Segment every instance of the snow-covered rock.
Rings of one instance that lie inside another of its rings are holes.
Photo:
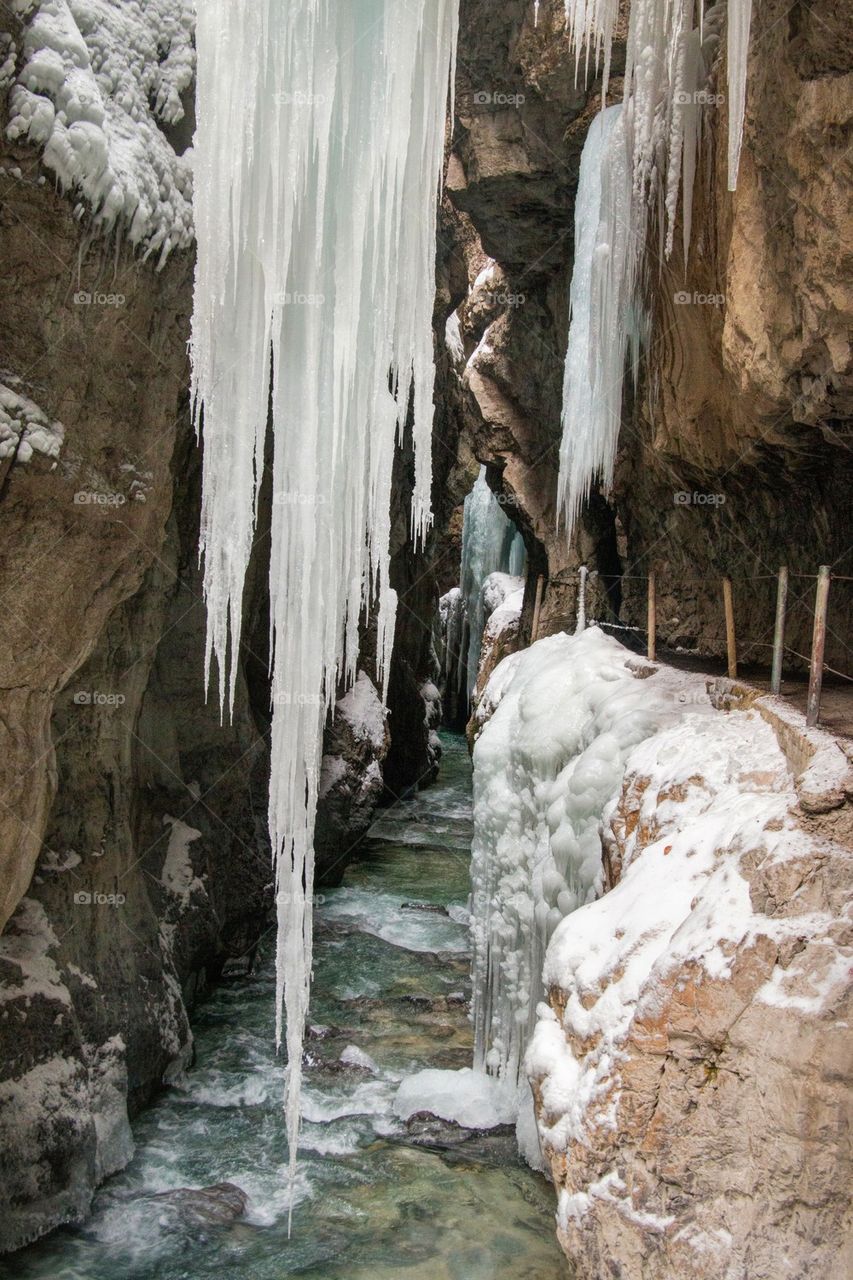
[[[853,938],[850,849],[839,842],[853,826],[842,758],[825,734],[812,734],[789,708],[784,715],[744,688],[645,664],[594,627],[577,636],[551,636],[498,667],[486,692],[494,709],[475,747],[475,1026],[478,1054],[508,1084],[525,1072],[534,1088],[539,1139],[558,1190],[558,1230],[566,1252],[587,1275],[605,1274],[615,1253],[625,1280],[781,1274],[832,1276],[851,1244],[843,1228],[846,1145],[843,1117],[848,1094]]]
[[[192,153],[177,154],[164,129],[178,124],[184,117],[182,94],[191,88],[194,70],[194,7],[190,0],[146,0],[146,4],[122,3],[117,0],[14,0],[13,7],[23,21],[22,62],[11,92],[7,137],[12,141],[26,139],[42,149],[43,161],[63,190],[80,197],[91,212],[96,227],[108,232],[119,226],[134,245],[164,261],[172,249],[188,247],[192,240]]]

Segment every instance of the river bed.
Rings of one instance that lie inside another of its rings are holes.
[[[417,1069],[471,1065],[471,1031],[466,1012],[470,989],[466,912],[471,832],[470,763],[464,739],[446,734],[440,783],[382,812],[340,889],[325,890],[316,910],[315,964],[305,1078],[303,1136],[288,1239],[289,1182],[282,1110],[283,1069],[273,1050],[274,988],[270,935],[254,975],[222,984],[199,1011],[194,1026],[197,1064],[133,1123],[136,1155],[128,1167],[101,1186],[85,1226],[62,1229],[0,1264],[0,1277],[18,1280],[275,1280],[290,1276],[323,1280],[564,1280],[570,1274],[554,1234],[554,1190],[518,1159],[512,1133],[470,1134],[435,1120],[413,1118],[407,1126],[394,1115],[392,1103],[400,1079]],[[228,1193],[192,1198],[176,1191],[232,1183],[249,1196],[246,1212],[234,1217]]]

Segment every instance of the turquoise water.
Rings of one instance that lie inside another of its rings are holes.
[[[307,1280],[563,1280],[570,1275],[554,1236],[554,1194],[549,1185],[519,1162],[511,1135],[471,1136],[442,1123],[415,1120],[407,1127],[392,1114],[393,1095],[403,1075],[426,1066],[457,1068],[471,1064],[466,913],[470,835],[470,765],[464,739],[447,736],[440,784],[380,814],[360,861],[316,911],[317,936],[304,1099],[304,1125],[290,1239],[286,1228],[290,1197],[281,1099],[283,1071],[272,1050],[274,982],[268,954],[254,976],[222,985],[202,1009],[195,1025],[197,1065],[133,1124],[137,1152],[129,1167],[98,1190],[90,1220],[81,1228],[65,1228],[0,1264],[2,1280],[231,1280],[270,1280],[297,1275]],[[175,1196],[179,1188],[205,1188],[224,1181],[237,1185],[250,1197],[246,1212],[230,1221],[208,1200]]]

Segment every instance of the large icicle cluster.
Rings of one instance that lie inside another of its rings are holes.
[[[621,115],[605,109],[592,124],[584,149],[576,209],[575,265],[571,289],[571,320],[564,381],[559,505],[570,535],[581,506],[595,478],[610,486],[619,428],[627,341],[641,329],[637,295],[652,210],[659,220],[662,252],[668,256],[673,244],[679,194],[682,189],[682,239],[685,264],[689,253],[693,186],[708,72],[718,45],[724,7],[721,3],[704,11],[703,0],[632,0]],[[565,0],[567,26],[576,52],[576,73],[603,59],[603,96],[607,93],[612,39],[619,7],[615,0]],[[729,189],[736,185],[743,127],[751,0],[728,0]]]
[[[525,552],[523,539],[488,485],[485,466],[481,468],[475,485],[464,501],[461,585],[467,617],[467,689],[470,698],[476,684],[485,618],[485,604],[482,593],[484,584],[491,573],[499,572],[520,576],[525,569]]]
[[[195,211],[198,251],[192,339],[193,397],[204,435],[202,530],[208,621],[207,663],[216,654],[221,698],[233,701],[244,581],[253,537],[268,411],[273,431],[273,503],[270,580],[273,710],[269,823],[276,865],[278,920],[277,1039],[281,1039],[283,1002],[287,1021],[287,1123],[292,1163],[298,1143],[302,1044],[312,960],[313,835],[324,721],[341,677],[351,684],[356,673],[359,616],[372,600],[379,598],[379,664],[386,680],[396,601],[388,580],[392,460],[411,406],[416,457],[413,529],[421,536],[429,521],[433,367],[432,329],[436,210],[458,18],[456,0],[358,0],[344,5],[323,0],[257,0],[249,5],[207,0],[199,8]]]
[[[602,864],[599,826],[604,806],[619,786],[627,752],[654,730],[665,705],[631,672],[627,650],[593,626],[577,636],[555,635],[503,660],[493,674],[485,694],[495,708],[474,747],[474,829],[472,869],[472,916],[475,1066],[498,1075],[513,1087],[523,1081],[524,1051],[535,1024],[537,1003],[543,996],[542,971],[548,939],[565,916],[593,898],[601,887]]]

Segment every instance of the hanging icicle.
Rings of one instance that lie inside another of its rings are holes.
[[[350,0],[344,4],[326,0],[205,0],[197,12],[198,75],[195,204],[198,250],[191,349],[193,402],[204,440],[201,546],[208,613],[207,668],[216,655],[221,705],[233,706],[243,587],[254,532],[268,410],[274,439],[270,587],[273,710],[269,826],[275,861],[278,920],[276,1041],[282,1038],[282,1004],[286,1013],[287,1076],[286,1105],[291,1170],[296,1158],[299,1128],[302,1044],[312,960],[313,831],[324,723],[341,675],[351,684],[356,672],[359,614],[379,600],[379,665],[386,682],[396,599],[389,585],[390,488],[394,450],[411,407],[416,461],[412,519],[415,536],[422,536],[430,522],[434,269],[437,199],[443,156],[447,95],[453,76],[459,0]]]
[[[564,518],[569,536],[594,478],[600,475],[606,488],[611,480],[621,418],[622,380],[638,260],[632,236],[630,163],[625,127],[625,109],[620,105],[601,111],[589,128],[582,155],[575,209],[575,260],[570,297],[571,316],[564,376],[557,519]]]

